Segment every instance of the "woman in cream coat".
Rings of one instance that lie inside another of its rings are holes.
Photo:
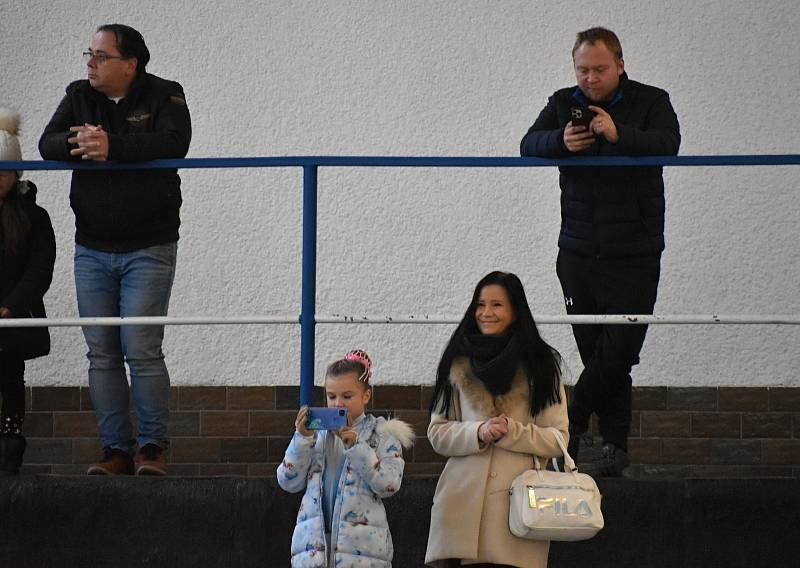
[[[437,380],[431,403],[431,422],[428,429],[428,437],[435,451],[448,458],[435,492],[425,563],[430,566],[445,568],[464,565],[481,566],[546,567],[550,542],[521,539],[511,535],[508,527],[509,489],[515,476],[533,466],[532,455],[548,458],[562,455],[554,435],[545,427],[556,427],[568,440],[568,417],[562,378],[566,377],[561,358],[538,334],[521,282],[511,273],[493,272],[483,278],[476,287],[471,304],[444,351],[437,373]]]

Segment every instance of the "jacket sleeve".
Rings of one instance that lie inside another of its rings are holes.
[[[13,289],[2,301],[0,305],[10,309],[13,317],[29,317],[29,311],[34,304],[40,301],[47,291],[52,281],[56,251],[55,236],[50,218],[46,211],[38,206],[32,210],[31,245],[31,255],[26,267]]]
[[[366,483],[373,492],[382,498],[390,497],[400,489],[403,475],[404,463],[401,444],[397,439],[389,435],[382,435],[379,439],[378,446],[374,451],[366,441],[360,441],[344,453],[349,457],[351,466]]]
[[[109,160],[124,162],[146,161],[155,159],[182,158],[187,154],[191,138],[191,121],[183,90],[179,83],[169,82],[169,90],[160,90],[157,94],[160,98],[152,129],[148,132],[116,134],[109,134]]]
[[[284,458],[277,470],[277,480],[280,487],[289,493],[296,493],[305,490],[308,472],[313,456],[313,449],[317,439],[317,436],[307,437],[295,432],[285,453]]]
[[[466,456],[481,453],[487,448],[479,442],[478,430],[483,421],[460,421],[461,414],[459,389],[454,387],[452,392],[451,411],[455,419],[450,419],[445,411],[444,415],[436,412],[431,414],[431,420],[427,430],[427,436],[432,447],[439,454],[446,457]]]
[[[663,91],[652,103],[647,112],[646,121],[646,128],[637,128],[633,126],[622,124],[616,124],[619,137],[617,144],[619,154],[631,156],[660,155],[677,155],[681,139],[677,116],[670,102],[668,94]]]
[[[77,146],[73,144],[68,144],[67,140],[71,135],[69,128],[77,124],[77,118],[74,116],[70,92],[70,87],[68,87],[67,93],[62,99],[58,107],[46,127],[38,142],[39,152],[43,159],[47,160],[70,161],[81,161],[80,156],[71,156],[69,151]]]
[[[562,383],[560,387],[561,401],[544,409],[534,420],[534,422],[523,423],[508,417],[508,433],[495,443],[498,447],[515,452],[534,455],[547,458],[561,456],[562,452],[554,434],[545,428],[554,427],[560,431],[564,437],[566,444],[569,440],[567,408],[565,391]]]
[[[559,124],[556,109],[556,95],[552,95],[549,99],[547,104],[523,138],[520,145],[520,154],[524,157],[528,156],[548,158],[561,158],[572,155],[563,143],[564,127]]]

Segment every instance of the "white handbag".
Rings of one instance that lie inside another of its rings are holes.
[[[565,472],[549,471],[541,468],[538,458],[534,456],[534,469],[525,471],[514,479],[510,492],[509,529],[517,537],[536,540],[577,541],[591,538],[604,527],[604,521],[601,509],[601,494],[592,476],[578,472],[573,459],[569,456],[563,436],[556,428],[547,428],[554,434],[564,456]]]

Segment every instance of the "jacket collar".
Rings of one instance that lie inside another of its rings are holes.
[[[620,82],[617,90],[611,100],[598,106],[609,108],[620,102],[623,98],[623,94],[628,84],[628,77],[626,72],[624,72],[620,77]],[[571,94],[572,98],[579,102],[581,105],[586,106],[593,104],[583,93],[577,85]]]
[[[23,198],[31,203],[36,203],[37,189],[36,185],[32,182],[28,180],[20,180],[18,181],[20,193],[23,197]]]
[[[514,407],[518,407],[521,399],[525,401],[525,405],[529,407],[529,388],[527,378],[522,370],[518,370],[513,380],[511,389],[505,394],[494,396],[490,393],[479,379],[472,372],[468,357],[457,357],[453,363],[450,375],[450,382],[452,386],[457,387],[461,395],[468,401],[470,406],[475,409],[482,415],[487,417],[496,416],[503,413],[509,414]]]
[[[149,74],[145,73],[137,73],[137,74],[128,92],[120,101],[132,101],[139,97],[140,93],[144,90],[149,81],[148,80]],[[93,88],[88,80],[84,80],[82,85],[89,94],[92,97],[99,101],[103,102],[111,100],[103,93]]]

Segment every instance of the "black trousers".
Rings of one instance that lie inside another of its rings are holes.
[[[21,423],[24,418],[25,410],[24,376],[25,364],[21,356],[15,353],[0,351],[0,394],[2,398],[2,405],[0,415],[0,430],[21,428]]]
[[[647,325],[573,325],[572,329],[584,367],[575,386],[569,406],[569,417],[572,431],[580,433],[588,429],[591,413],[597,413],[599,421],[599,430],[604,442],[610,442],[627,451],[627,442],[631,421],[632,380],[630,374],[632,367],[639,362],[639,355],[647,330]],[[567,314],[652,314],[656,298],[660,272],[660,255],[613,259],[601,259],[580,256],[562,249],[557,258],[557,272],[565,298]]]

